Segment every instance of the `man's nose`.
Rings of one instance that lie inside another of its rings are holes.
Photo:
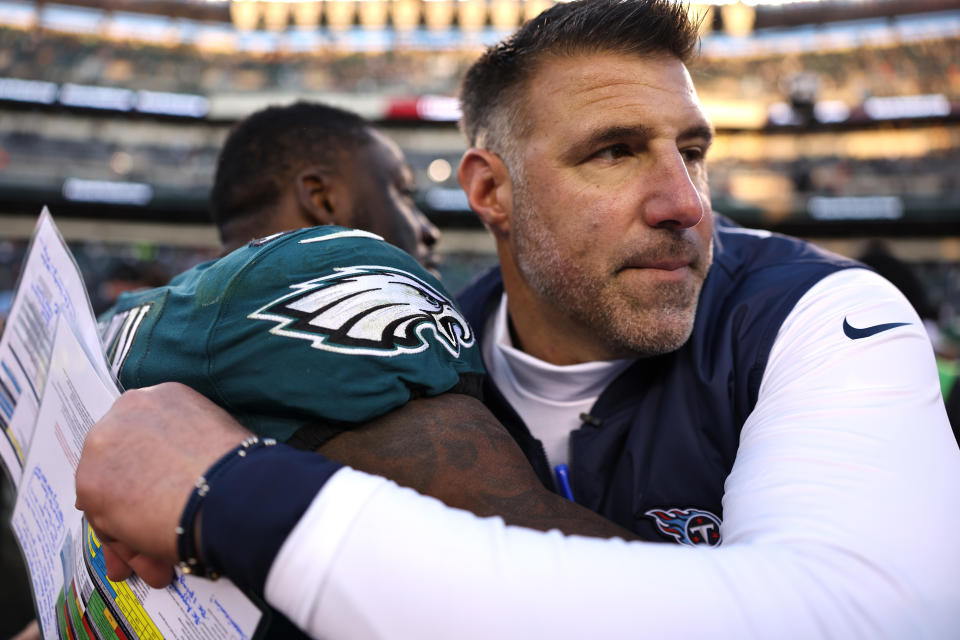
[[[643,211],[644,220],[650,227],[677,229],[691,228],[702,220],[704,213],[704,205],[700,192],[691,177],[683,155],[677,150],[660,158],[654,168],[654,172],[648,178],[651,191],[648,195]]]

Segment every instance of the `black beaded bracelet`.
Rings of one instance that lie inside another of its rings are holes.
[[[211,466],[204,475],[199,477],[182,513],[179,524],[175,530],[177,537],[177,550],[179,561],[179,566],[183,573],[216,580],[219,576],[219,571],[207,568],[200,558],[195,545],[194,528],[195,520],[203,500],[210,491],[210,480],[236,462],[245,458],[248,452],[258,448],[277,445],[277,441],[272,438],[261,439],[256,436],[251,436],[243,441]]]

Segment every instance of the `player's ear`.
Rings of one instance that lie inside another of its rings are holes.
[[[301,209],[309,220],[315,225],[344,224],[339,218],[343,217],[343,212],[338,212],[338,206],[342,207],[337,177],[319,167],[310,167],[297,174],[295,184],[297,201]]]
[[[499,156],[487,150],[473,147],[467,150],[460,162],[458,173],[458,179],[467,197],[471,208],[485,225],[498,237],[507,237],[510,232],[513,201],[512,184],[507,166]]]

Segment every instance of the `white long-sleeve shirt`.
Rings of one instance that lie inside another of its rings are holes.
[[[943,408],[932,350],[920,320],[900,293],[877,275],[855,268],[830,275],[804,295],[783,324],[771,352],[756,407],[744,425],[735,463],[725,485],[721,547],[713,548],[568,537],[505,526],[499,518],[480,519],[377,477],[344,468],[327,481],[282,546],[269,570],[265,598],[313,636],[325,638],[582,638],[586,637],[855,638],[960,638],[960,455]],[[910,323],[856,339],[846,336],[843,323],[859,329],[894,322]]]

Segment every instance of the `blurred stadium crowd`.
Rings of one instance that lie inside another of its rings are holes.
[[[705,45],[705,58],[692,71],[703,102],[725,116],[715,119],[720,130],[730,132],[730,142],[715,153],[714,185],[719,194],[738,194],[737,174],[745,174],[752,191],[759,164],[775,161],[774,173],[791,178],[793,191],[841,195],[888,195],[893,177],[899,194],[957,198],[958,129],[935,119],[960,109],[960,35],[943,36],[942,16],[927,17],[928,30],[912,30],[910,39],[886,38],[868,47],[833,37],[834,50],[783,51],[769,46],[752,55]],[[262,53],[205,51],[193,45],[162,46],[145,42],[109,39],[95,34],[64,34],[45,29],[0,28],[0,79],[33,80],[62,86],[107,87],[202,96],[212,101],[207,120],[228,122],[247,106],[251,97],[262,102],[312,94],[367,106],[372,95],[384,97],[383,106],[356,109],[378,121],[397,117],[389,98],[428,95],[454,96],[458,79],[478,50],[474,47],[434,50],[404,49],[370,53],[320,49],[306,53],[275,51]],[[203,189],[207,184],[224,128],[178,127],[175,135],[102,135],[104,127],[70,127],[21,113],[0,113],[0,166],[33,174],[37,164],[62,177],[142,180],[179,189]],[[909,124],[911,131],[875,131],[865,146],[806,144],[806,148],[778,153],[753,139],[745,150],[742,133],[776,126],[821,127],[865,119]],[[22,97],[0,88],[0,100],[16,104]],[[836,33],[858,32],[865,25],[852,25]],[[792,42],[790,32],[771,42]]]
[[[114,242],[91,235],[68,237],[97,312],[109,306],[121,290],[164,283],[168,277],[219,254],[215,242],[196,241],[189,230],[207,224],[206,201],[220,147],[232,123],[265,105],[312,98],[352,109],[374,122],[402,146],[416,174],[418,204],[448,234],[441,271],[453,290],[495,259],[489,246],[450,243],[458,228],[481,232],[457,186],[455,168],[464,146],[456,127],[455,95],[459,78],[487,41],[497,41],[503,32],[460,37],[455,28],[401,47],[381,46],[390,40],[357,26],[354,42],[373,42],[376,46],[350,47],[320,28],[306,46],[296,45],[303,29],[238,31],[230,23],[192,24],[222,35],[214,44],[155,34],[187,29],[185,17],[110,13],[97,2],[0,0],[0,318],[8,307],[30,233],[13,232],[11,220],[35,217],[46,203],[59,221],[75,217],[110,222],[188,225],[183,242]],[[709,166],[714,208],[748,224],[820,239],[830,248],[856,256],[878,247],[870,239],[882,236],[888,249],[906,261],[919,283],[921,314],[929,317],[947,378],[956,374],[960,340],[960,2],[948,0],[889,0],[872,4],[900,7],[887,15],[832,21],[822,19],[827,7],[858,12],[872,3],[825,0],[808,23],[769,26],[744,36],[706,30],[701,60],[690,72],[718,133]],[[170,0],[153,5],[194,7],[192,0]],[[711,16],[706,27],[721,24]]]
[[[441,100],[441,108],[424,108],[425,96],[455,96],[458,78],[480,49],[476,40],[431,47],[409,46],[370,51],[318,46],[299,52],[272,34],[272,46],[213,47],[176,40],[157,43],[156,38],[112,35],[102,11],[98,28],[62,28],[80,8],[66,5],[50,24],[0,26],[0,206],[30,213],[29,203],[43,201],[62,216],[73,194],[112,185],[114,192],[100,198],[105,215],[130,220],[128,207],[147,204],[149,219],[201,221],[219,147],[231,123],[259,106],[305,96],[342,104],[373,120],[401,142],[417,174],[418,198],[424,210],[459,227],[474,223],[459,194],[453,169],[463,148],[454,127],[457,111]],[[809,235],[867,235],[872,232],[956,234],[960,203],[960,4],[954,10],[761,30],[744,39],[707,32],[701,61],[690,71],[719,132],[709,167],[715,207],[749,224]],[[211,255],[212,248],[165,247],[147,244],[115,246],[92,240],[75,248],[96,306],[109,301],[111,274],[142,264],[162,263],[166,273],[175,273]],[[911,256],[952,332],[958,314],[956,256]],[[125,101],[139,91],[188,99],[185,110],[134,116]],[[0,238],[0,308],[13,285],[24,239]],[[469,268],[454,264],[447,260],[457,282],[469,277]],[[20,14],[32,6],[38,20],[51,7],[20,3]],[[95,94],[79,92],[78,87],[127,92]],[[59,94],[35,99],[45,86]],[[67,88],[84,97],[67,102]],[[97,208],[95,197],[83,215]]]
[[[0,76],[42,79],[60,83],[103,84],[138,89],[206,94],[229,92],[289,91],[301,92],[323,90],[356,93],[378,92],[447,93],[454,91],[461,73],[475,56],[476,51],[390,51],[374,54],[321,51],[307,54],[274,52],[260,55],[206,52],[201,57],[194,46],[166,47],[144,43],[105,41],[100,39],[66,34],[40,34],[12,29],[0,29]]]
[[[333,46],[329,32],[309,46],[292,46],[301,29],[239,30],[228,23],[200,23],[183,17],[109,12],[103,3],[74,2],[62,5],[6,0],[0,3],[0,212],[34,215],[42,202],[62,216],[202,223],[218,150],[231,124],[258,107],[303,97],[343,105],[378,123],[403,146],[417,175],[419,205],[442,226],[476,226],[461,197],[453,170],[464,147],[455,129],[457,81],[486,40],[496,40],[500,33],[458,38],[452,26],[445,38],[394,47]],[[719,132],[709,165],[715,207],[749,224],[808,235],[956,235],[960,203],[960,3],[940,2],[927,12],[903,11],[851,20],[769,27],[740,38],[719,31],[717,17],[708,15],[701,61],[691,69],[698,91]],[[90,239],[75,249],[98,306],[110,274],[138,264],[163,263],[164,271],[173,274],[210,255],[213,247],[158,246],[149,242],[116,246]],[[908,257],[923,274],[952,331],[960,306],[953,244],[938,255]],[[0,237],[0,310],[14,283],[25,238]],[[225,40],[210,43],[184,37],[187,22],[195,29],[218,29]],[[456,282],[469,278],[469,268],[456,265],[450,262]],[[822,6],[866,5],[835,0]],[[144,107],[144,96],[152,97],[154,107]],[[460,260],[473,266],[469,251]]]
[[[298,30],[237,30],[228,23],[195,23],[193,29],[219,29],[225,40],[214,45],[182,36],[189,18],[106,11],[107,3],[36,3],[25,0],[3,0],[0,9],[0,63],[0,208],[32,214],[39,202],[52,205],[56,215],[73,214],[106,217],[202,222],[218,149],[231,123],[260,106],[305,97],[341,104],[375,121],[403,145],[417,174],[419,204],[441,223],[473,225],[452,170],[464,148],[454,127],[457,114],[452,102],[460,75],[480,49],[484,37],[457,38],[455,34],[433,44],[362,48],[330,45],[330,33],[309,46],[292,46]],[[715,207],[747,223],[811,235],[866,235],[872,232],[955,234],[960,201],[960,3],[940,2],[931,11],[760,29],[743,38],[706,30],[701,61],[691,69],[701,97],[719,132],[710,167]],[[95,245],[80,251],[82,266],[94,283],[118,263],[163,259],[172,273],[205,255],[203,250],[170,248],[165,258],[157,247],[125,247],[119,259]],[[0,291],[11,288],[21,242],[0,236]],[[145,91],[164,108],[142,108]],[[946,283],[936,297],[949,296],[953,285]],[[823,6],[867,5],[836,0]]]
[[[235,44],[211,46],[184,38],[156,37],[156,22],[184,18],[122,15],[134,27],[117,31],[122,17],[97,8],[100,3],[71,2],[67,5],[7,0],[0,2],[0,25],[0,208],[30,214],[34,202],[50,203],[56,214],[80,200],[91,204],[81,214],[95,210],[97,199],[70,195],[108,187],[114,190],[99,199],[106,217],[132,219],[128,207],[143,206],[149,219],[201,222],[218,150],[231,123],[261,105],[306,97],[342,104],[375,121],[401,141],[416,172],[421,207],[458,227],[472,224],[452,171],[463,148],[453,124],[458,114],[450,101],[462,72],[479,51],[484,38],[448,38],[433,46],[372,47],[370,51],[341,46],[292,46],[293,36],[215,25]],[[745,38],[706,31],[701,61],[691,69],[698,90],[719,131],[710,166],[715,207],[750,224],[813,235],[866,235],[874,231],[956,235],[960,198],[960,3],[938,2],[939,11],[760,29]],[[171,274],[208,255],[209,249],[139,246],[112,247],[94,242],[77,250],[95,298],[99,280],[125,265],[160,261]],[[952,324],[957,304],[951,255],[917,261]],[[0,290],[10,294],[24,240],[0,236]],[[128,103],[146,91],[174,110],[140,109],[150,115],[136,114]],[[432,109],[424,101],[442,95]]]
[[[228,92],[329,91],[352,93],[453,94],[463,72],[477,54],[477,47],[437,50],[403,49],[364,53],[325,49],[307,53],[276,51],[260,53],[201,51],[192,45],[163,46],[146,42],[109,40],[96,36],[0,28],[0,76],[43,80],[60,83],[90,84],[209,95]],[[960,38],[942,38],[938,30],[920,41],[894,41],[844,50],[777,52],[746,56],[725,55],[722,51],[707,50],[701,65],[694,68],[694,79],[703,100],[739,98],[768,104],[782,100],[792,79],[814,75],[820,99],[860,104],[866,97],[941,94],[952,100],[960,99]]]

